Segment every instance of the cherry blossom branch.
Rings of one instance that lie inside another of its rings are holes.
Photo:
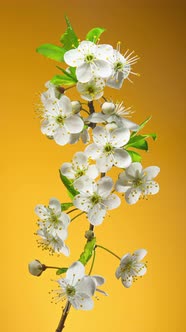
[[[67,318],[68,314],[70,310],[71,304],[68,300],[66,304],[66,305],[62,313],[62,315],[59,323],[57,328],[55,332],[60,332],[64,329],[65,325],[64,325]]]

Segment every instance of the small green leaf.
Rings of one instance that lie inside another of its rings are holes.
[[[44,44],[40,46],[35,50],[39,53],[51,59],[56,61],[63,62],[64,58],[64,55],[66,51],[65,49],[59,46],[58,46],[51,44]]]
[[[60,176],[60,177],[63,183],[66,188],[71,199],[72,199],[79,193],[74,187],[72,183],[68,178],[61,174],[61,173],[59,170]]]
[[[84,250],[81,254],[79,260],[83,265],[86,265],[88,261],[89,261],[92,256],[93,252],[96,242],[96,238],[91,239],[93,240],[87,242],[84,248]]]
[[[134,147],[139,149],[146,150],[147,152],[148,148],[148,142],[147,144],[146,139],[151,137],[154,140],[156,140],[157,136],[155,133],[150,133],[152,134],[139,135],[135,136],[131,136],[131,137],[128,143],[125,147],[126,148],[130,147]]]
[[[127,150],[127,151],[130,155],[132,159],[132,162],[141,162],[142,158],[138,153],[133,151]]]
[[[86,40],[91,41],[95,43],[96,43],[101,35],[105,30],[106,29],[102,28],[96,27],[98,28],[92,28],[94,29],[90,30],[86,36]]]
[[[53,76],[51,80],[49,81],[55,85],[63,85],[70,86],[75,84],[76,82],[73,78],[65,75],[57,75]]]
[[[61,203],[61,210],[64,211],[68,210],[69,208],[73,206],[73,203],[69,202],[71,203]]]
[[[137,136],[136,135],[137,133],[144,128],[147,123],[151,120],[152,116],[150,116],[142,122],[139,126],[138,130],[132,133],[131,137]]]
[[[64,49],[67,51],[75,47],[76,48],[78,47],[79,43],[78,38],[75,33],[67,16],[65,18],[67,26],[67,30],[65,32],[61,37],[60,40],[63,45]]]
[[[64,273],[69,269],[67,268],[61,268],[56,271],[56,275],[60,275]]]

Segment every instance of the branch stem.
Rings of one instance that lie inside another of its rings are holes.
[[[81,215],[85,213],[85,211],[84,211],[80,213],[71,219],[71,222]]]
[[[65,324],[64,326],[67,317],[70,310],[71,304],[68,300],[66,304],[66,305],[62,313],[62,315],[59,323],[57,328],[55,332],[61,332],[65,326]]]
[[[112,251],[108,249],[103,246],[99,245],[97,245],[96,244],[95,249],[98,248],[100,248],[108,252],[112,255],[116,257],[117,259],[121,260],[121,258],[113,252]]]

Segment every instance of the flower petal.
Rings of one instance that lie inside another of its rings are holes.
[[[112,194],[108,196],[108,198],[103,200],[103,203],[109,211],[110,210],[117,208],[121,203],[121,201],[119,197],[115,194]]]
[[[78,310],[89,310],[93,309],[94,303],[91,297],[87,297],[87,296],[83,294],[79,294],[78,296],[75,296],[71,298],[69,298],[69,300],[74,308]]]
[[[67,162],[63,164],[60,169],[61,174],[62,174],[70,179],[74,179],[75,177],[75,173],[73,167],[72,169],[72,165],[71,163],[67,163]]]
[[[110,139],[113,147],[119,148],[125,145],[129,141],[130,137],[130,131],[127,129],[123,128],[120,128],[113,130],[110,135]]]
[[[97,126],[93,131],[93,137],[94,143],[96,143],[98,145],[103,146],[110,141],[110,135],[108,131],[103,127]]]
[[[97,165],[90,165],[88,168],[86,173],[88,177],[89,176],[91,179],[95,179],[99,174],[98,170],[96,166]]]
[[[134,269],[135,274],[133,275],[138,276],[142,276],[147,272],[147,268],[146,268],[145,264],[141,263],[139,263],[135,265],[135,271]]]
[[[91,224],[96,226],[101,224],[103,222],[103,218],[104,218],[106,213],[106,209],[105,209],[100,205],[102,204],[95,204],[93,208],[91,208],[88,212],[88,218]]]
[[[93,72],[94,75],[95,73],[97,77],[98,76],[102,78],[107,78],[111,75],[112,71],[111,64],[110,66],[109,62],[102,60],[95,60],[94,63],[96,65],[92,66]]]
[[[160,168],[156,166],[151,166],[149,167],[148,167],[143,170],[146,175],[145,177],[147,180],[151,180],[157,176],[160,171]]]
[[[131,156],[130,156],[128,152],[122,149],[115,149],[114,152],[114,165],[121,168],[125,168],[129,166],[132,162]]]
[[[102,178],[98,181],[97,185],[98,189],[97,188],[98,195],[99,195],[104,199],[106,199],[110,193],[112,189],[113,185],[113,181],[111,177],[106,176]]]
[[[88,212],[92,205],[91,204],[90,199],[83,195],[79,195],[75,196],[75,197],[73,201],[74,206],[76,207],[82,211]]]
[[[80,54],[77,48],[76,49],[72,49],[68,51],[64,54],[64,61],[69,65],[73,67],[76,67],[80,65],[83,61],[83,59],[81,59]]]
[[[145,196],[146,195],[153,195],[159,192],[159,187],[158,183],[157,183],[154,181],[147,181],[147,182],[143,184],[143,188]]]
[[[96,286],[100,286],[105,283],[105,278],[101,277],[103,276],[96,275],[92,275],[94,276],[91,276],[95,282],[96,284]]]
[[[146,255],[147,254],[147,250],[143,249],[139,249],[135,251],[134,252],[133,256],[135,256],[135,258],[138,262],[142,260]]]
[[[61,114],[65,116],[67,116],[71,114],[72,114],[72,105],[70,100],[67,96],[63,95],[58,101],[59,108],[63,109],[62,110]]]
[[[66,279],[67,279],[69,284],[73,286],[74,284],[75,286],[77,282],[84,277],[85,273],[85,268],[83,264],[79,261],[75,261],[68,269],[66,275]]]
[[[44,205],[40,204],[38,204],[35,208],[35,212],[41,220],[47,220],[48,218],[49,216],[50,218],[50,214],[48,210]]]
[[[133,280],[132,276],[127,276],[127,274],[123,279],[123,277],[121,278],[122,284],[125,285],[123,286],[127,288],[131,287]]]
[[[82,131],[84,126],[84,123],[82,119],[77,115],[74,115],[64,120],[64,125],[69,132],[70,133],[78,133]]]
[[[53,210],[53,211],[56,215],[60,215],[61,213],[61,205],[59,201],[55,198],[51,198],[49,202],[49,208]]]
[[[64,145],[68,143],[69,141],[69,136],[70,136],[65,127],[64,126],[59,128],[58,128],[54,134],[54,139],[56,143],[63,146]]]
[[[88,63],[84,63],[79,66],[78,66],[76,70],[76,74],[78,81],[82,83],[86,83],[91,80],[92,76],[93,76],[90,64]]]
[[[102,148],[96,144],[94,143],[89,145],[88,145],[85,150],[86,155],[92,159],[94,160],[98,159],[102,152]]]
[[[78,293],[82,293],[87,295],[88,296],[93,296],[96,289],[96,285],[94,281],[91,276],[84,276],[77,285],[76,289]]]
[[[125,194],[125,199],[128,204],[134,204],[138,201],[141,194],[141,190],[138,188],[131,188],[133,189],[128,189]]]
[[[82,176],[74,182],[74,186],[79,192],[84,194],[87,197],[91,196],[96,190],[96,185],[94,181],[90,178],[88,176],[84,175],[85,176]]]
[[[79,152],[75,153],[75,154],[73,158],[73,165],[76,170],[78,169],[82,169],[87,167],[88,165],[88,159],[85,153],[83,152]]]
[[[142,167],[141,163],[137,162],[133,162],[125,171],[127,176],[130,178],[136,178],[136,174],[141,174],[142,172]]]
[[[99,158],[96,161],[96,165],[99,171],[105,173],[112,168],[112,167],[114,163],[114,159],[112,154],[108,155],[104,154],[101,154]]]

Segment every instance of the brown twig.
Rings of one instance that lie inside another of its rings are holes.
[[[65,326],[66,325],[64,325],[70,309],[71,305],[71,304],[68,300],[66,304],[66,305],[62,313],[62,315],[59,323],[57,328],[55,332],[61,332]]]

